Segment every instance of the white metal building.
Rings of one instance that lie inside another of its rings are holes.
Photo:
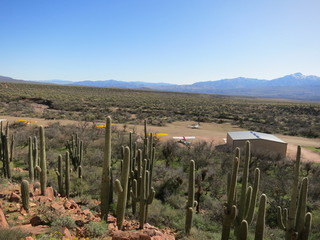
[[[249,131],[238,131],[236,132],[228,132],[227,135],[227,144],[232,147],[232,149],[239,147],[243,149],[245,147],[245,143],[248,139],[249,140],[251,144],[251,151],[254,152],[263,152],[268,153],[279,154],[281,158],[285,157],[286,155],[287,147],[287,143],[277,137],[273,135],[259,132]]]

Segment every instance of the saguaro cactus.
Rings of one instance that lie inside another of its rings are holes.
[[[34,136],[33,139],[32,149],[33,159],[33,165],[35,169],[37,165],[38,167],[39,165],[39,157],[38,144],[38,140],[36,136]],[[35,170],[34,172],[34,178],[38,180],[39,180],[40,176]]]
[[[139,212],[139,228],[142,229],[146,221],[147,215],[148,209],[147,211],[147,206],[151,204],[154,198],[155,194],[153,187],[151,187],[149,179],[150,179],[150,174],[147,168],[148,162],[147,164],[147,159],[144,159],[143,165],[141,173],[141,178],[139,177],[138,179],[134,179],[134,183],[135,185],[137,181],[137,189],[132,189],[135,191],[131,191],[131,195],[134,202],[138,202],[140,203]],[[139,149],[138,154],[138,155],[143,153]]]
[[[66,158],[65,173],[65,194],[68,199],[70,195],[70,164],[69,153],[67,150],[66,154]]]
[[[34,180],[34,167],[33,154],[32,149],[33,143],[31,135],[29,138],[29,148],[28,155],[29,171],[29,178],[32,183]]]
[[[294,239],[305,240],[309,239],[309,236],[311,228],[312,216],[310,212],[306,213],[306,208],[308,185],[308,178],[303,178],[299,191],[299,175],[300,171],[301,151],[301,147],[298,145],[296,159],[294,170],[294,178],[289,208],[289,210],[282,211],[281,207],[278,205],[278,226],[286,232],[285,239],[290,240]]]
[[[191,160],[190,163],[189,172],[189,176],[188,195],[188,199],[186,207],[186,213],[185,230],[186,234],[190,234],[190,232],[192,225],[193,212],[195,207],[196,207],[197,203],[195,200],[195,164],[194,160]]]
[[[29,189],[29,182],[27,180],[23,180],[21,183],[21,192],[22,204],[23,208],[27,211],[29,210],[29,194],[30,196]]]
[[[10,144],[9,137],[9,125],[8,121],[5,130],[6,131],[3,131],[3,127],[2,123],[3,123],[1,120],[0,135],[0,160],[2,160],[3,164],[3,169],[4,177],[10,179],[11,179],[11,167],[10,162],[12,161],[13,157],[13,149],[14,141],[13,134],[11,138],[11,142]]]
[[[75,136],[72,136],[72,140],[67,142],[66,147],[68,149],[71,161],[74,171],[78,170],[78,167],[82,164],[83,156],[83,142],[79,137],[77,133]]]
[[[238,213],[235,220],[234,225],[235,223],[235,235],[238,236],[238,240],[240,237],[237,233],[242,221],[246,220],[249,226],[251,224],[253,219],[254,211],[256,204],[260,181],[260,170],[256,167],[255,172],[253,187],[249,186],[248,185],[249,170],[249,166],[251,158],[250,154],[250,142],[246,140],[245,156],[243,172],[242,181],[240,201],[238,207]]]
[[[107,215],[109,211],[110,201],[110,188],[112,183],[111,182],[111,173],[110,175],[111,169],[111,119],[109,115],[106,120],[105,144],[104,149],[104,153],[103,170],[102,174],[101,193],[100,197],[101,201],[101,219],[106,220],[107,220]]]
[[[41,170],[40,175],[41,195],[45,195],[46,193],[47,176],[46,157],[45,140],[45,136],[44,127],[42,126],[39,127],[40,135],[40,166]]]
[[[125,150],[124,163],[121,174],[121,182],[117,179],[115,182],[116,191],[118,194],[118,200],[116,214],[117,212],[117,223],[118,229],[122,229],[125,212],[127,201],[128,183],[129,179],[130,161],[130,151],[129,147],[126,147]]]
[[[63,179],[63,170],[62,161],[62,157],[61,153],[58,157],[58,169],[57,167],[56,172],[58,180],[58,191],[62,197],[63,196],[64,196]]]
[[[242,222],[241,222],[237,238],[240,240],[247,240],[248,232],[248,222],[246,220],[242,220]]]
[[[265,222],[266,206],[267,200],[267,196],[264,194],[262,194],[260,198],[260,200],[258,214],[255,231],[255,239],[253,240],[263,240],[264,238]]]
[[[237,213],[236,200],[236,187],[237,177],[239,166],[239,159],[235,156],[233,163],[232,174],[229,181],[228,182],[227,201],[224,205],[224,216],[222,232],[221,240],[228,240],[229,238],[231,226],[235,219]]]

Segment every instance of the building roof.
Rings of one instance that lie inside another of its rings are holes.
[[[234,140],[250,140],[259,139],[271,141],[282,143],[287,143],[273,135],[259,132],[251,131],[238,131],[236,132],[228,132],[229,136]]]

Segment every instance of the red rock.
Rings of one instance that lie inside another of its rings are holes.
[[[9,201],[12,202],[21,202],[21,198],[17,193],[13,192],[12,192],[9,198]]]
[[[28,225],[19,225],[11,228],[14,229],[18,229],[32,235],[36,235],[45,233],[49,231],[50,230],[49,226],[45,225],[41,225],[33,227],[31,224],[26,224]]]
[[[58,212],[62,212],[64,209],[64,207],[59,202],[55,202],[51,204],[51,208]]]
[[[4,228],[8,228],[9,226],[5,216],[1,207],[0,205],[0,227]]]
[[[28,172],[28,171],[21,168],[14,168],[11,170],[18,172]]]
[[[115,224],[113,223],[109,223],[108,225],[108,229],[109,231],[113,231],[117,230],[117,228]]]
[[[72,204],[71,205],[70,208],[73,209],[78,209],[79,208],[77,203],[73,200],[72,199],[68,201]]]
[[[66,209],[71,209],[71,204],[67,199],[64,203],[65,210]]]
[[[151,237],[145,234],[139,232],[123,231],[116,231],[113,233],[112,240],[151,240]]]
[[[155,236],[150,239],[154,240],[175,240],[175,237],[170,235],[166,235],[166,234],[162,236]]]
[[[115,223],[116,222],[116,218],[113,216],[109,214],[108,213],[107,223]]]
[[[29,236],[24,239],[26,240],[37,240],[33,238],[34,237]]]
[[[55,199],[54,192],[53,188],[51,187],[47,187],[46,190],[46,196],[50,199],[52,200]]]
[[[67,229],[69,228],[64,227],[63,229],[64,239],[72,239],[72,236],[69,230]]]
[[[84,211],[83,209],[83,214],[88,215],[92,215],[91,211],[89,210],[91,209],[85,209]]]

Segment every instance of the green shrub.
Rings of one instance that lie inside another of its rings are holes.
[[[95,237],[100,237],[104,236],[108,234],[108,228],[106,223],[104,222],[89,222],[85,227],[86,236],[88,237],[97,238]]]
[[[70,217],[68,216],[62,216],[54,220],[51,224],[51,226],[56,227],[65,227],[69,229],[72,229],[76,227],[75,221]]]
[[[19,240],[24,238],[28,236],[29,234],[18,229],[12,229],[0,228],[0,240]]]

